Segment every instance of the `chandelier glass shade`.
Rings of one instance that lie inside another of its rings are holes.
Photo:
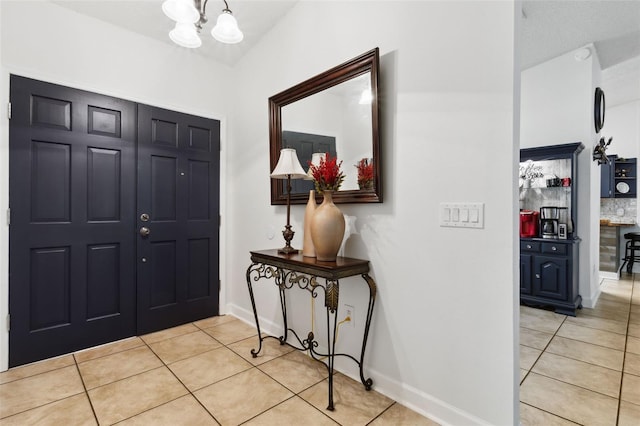
[[[170,39],[175,43],[181,46],[189,48],[196,48],[201,46],[202,42],[199,36],[202,25],[208,21],[205,11],[208,0],[165,0],[162,5],[162,9],[166,16],[176,22],[175,28],[169,32]],[[225,5],[211,33],[214,38],[222,43],[231,44],[240,43],[243,39],[243,34],[239,29],[237,21],[228,7],[227,1],[223,0]]]
[[[237,21],[229,9],[225,9],[218,17],[215,27],[211,31],[212,36],[217,40],[223,43],[231,44],[240,43],[243,39],[243,34],[238,27]]]
[[[193,0],[166,0],[162,5],[162,9],[166,16],[177,22],[184,23],[190,23],[195,24],[200,18],[200,14],[194,5]]]
[[[196,27],[192,23],[176,22],[175,28],[169,32],[169,36],[172,41],[177,44],[183,47],[192,48],[196,48],[201,46],[202,42],[200,38],[197,33]]]

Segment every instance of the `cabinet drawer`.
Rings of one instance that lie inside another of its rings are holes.
[[[542,253],[551,254],[566,255],[567,253],[567,245],[565,244],[549,243],[542,243]]]
[[[520,244],[520,250],[523,252],[539,252],[540,250],[540,244],[539,242],[527,241],[521,241]]]

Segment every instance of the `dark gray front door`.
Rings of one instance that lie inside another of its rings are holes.
[[[135,334],[135,238],[134,231],[136,111],[134,103],[96,94],[11,75],[12,117],[10,123],[10,270],[9,295],[11,322],[9,364],[14,366],[122,338]]]
[[[115,98],[11,75],[12,117],[10,123],[10,181],[9,306],[11,318],[9,364],[14,366],[218,314],[219,122],[141,105]],[[138,230],[145,225],[151,233],[143,238]],[[140,219],[143,212],[149,214],[149,220]]]
[[[184,114],[139,104],[138,147],[138,210],[137,215],[138,281],[138,332],[142,334],[218,314],[219,271],[218,266],[219,228],[219,121]]]

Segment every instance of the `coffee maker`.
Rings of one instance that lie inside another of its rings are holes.
[[[559,232],[559,227],[561,212],[566,216],[566,207],[544,206],[540,208],[540,225],[541,233],[543,238],[558,238]]]

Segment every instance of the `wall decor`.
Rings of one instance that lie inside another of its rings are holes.
[[[356,164],[363,158],[373,159],[373,182],[370,189],[359,189],[357,181],[357,173],[354,168],[345,166],[345,181],[340,190],[333,193],[333,203],[382,203],[382,163],[379,132],[379,110],[378,91],[379,49],[375,48],[269,98],[270,136],[270,153],[271,169],[275,168],[281,148],[288,148],[283,134],[314,135],[325,135],[335,138],[335,154],[343,159],[346,165]],[[271,181],[271,205],[287,205],[287,192],[283,181]],[[308,187],[297,192],[294,188],[290,195],[291,204],[306,204],[308,199]],[[301,146],[296,148],[300,151],[305,142],[296,142]],[[301,161],[306,170],[308,165]]]
[[[595,88],[594,111],[594,122],[595,132],[599,133],[602,128],[604,124],[605,114],[605,100],[604,91],[599,87]]]

